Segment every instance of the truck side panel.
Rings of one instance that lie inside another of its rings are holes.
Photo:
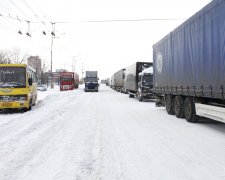
[[[217,0],[213,1],[161,40],[153,46],[154,77],[154,85],[156,93],[171,94],[179,94],[193,96],[216,98],[225,98],[225,21],[225,0]]]
[[[137,91],[137,83],[136,68],[136,63],[126,68],[126,72],[125,85],[125,89],[131,90],[133,91]]]
[[[123,87],[124,84],[123,79],[124,73],[124,69],[121,69],[121,70],[115,73],[114,76],[114,83],[116,84],[113,84],[117,87]]]

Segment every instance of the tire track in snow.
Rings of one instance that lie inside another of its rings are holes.
[[[19,133],[13,135],[10,140],[6,141],[5,143],[1,144],[0,154],[1,154],[0,158],[5,165],[5,169],[0,165],[0,176],[4,177],[4,179],[9,179],[16,174],[15,172],[19,171],[22,167],[34,157],[36,153],[38,153],[40,149],[48,144],[48,137],[54,136],[54,132],[60,130],[63,124],[58,122],[62,119],[62,114],[66,112],[72,104],[67,104],[69,105],[64,106],[63,110],[59,110],[63,107],[58,107],[58,111],[60,116],[55,116],[55,109],[49,112],[44,114],[42,121],[35,122]],[[6,172],[2,174],[1,172]],[[18,155],[21,154],[22,156]],[[76,96],[71,97],[77,97]],[[75,102],[78,103],[78,101]],[[74,102],[71,103],[74,104]]]

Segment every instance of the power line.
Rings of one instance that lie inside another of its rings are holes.
[[[183,20],[186,18],[149,18],[147,19],[117,19],[101,20],[95,20],[79,21],[59,21],[57,22],[58,21],[54,22],[60,24],[65,24],[80,23],[103,23],[118,22],[136,22],[151,21],[172,21]]]
[[[45,24],[37,14],[33,9],[34,8],[30,8],[32,7],[24,0],[23,1],[25,4],[31,11],[34,15],[41,23]]]
[[[12,0],[9,1],[22,13],[25,17],[29,19],[27,15],[15,4]]]
[[[149,18],[147,19],[117,19],[101,20],[94,20],[78,21],[61,21],[49,22],[50,24],[54,23],[55,24],[65,24],[86,23],[102,23],[119,22],[135,22],[152,21],[173,21],[184,20],[187,18]],[[18,17],[16,18],[9,16],[8,16],[1,14],[1,16],[6,18],[10,18],[14,20],[19,20]],[[42,22],[38,21],[26,20],[24,21],[29,21],[31,23],[44,23],[41,21]]]
[[[5,30],[6,28],[11,29],[12,29],[13,25],[14,26],[8,19],[2,18],[2,16],[0,13],[0,21],[3,21]],[[5,27],[6,26],[8,27]]]

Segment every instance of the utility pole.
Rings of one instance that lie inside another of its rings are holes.
[[[75,71],[76,62],[74,57],[73,55],[72,68],[72,72],[76,72]]]
[[[53,32],[52,34],[51,47],[51,74],[52,72],[52,57],[53,59],[52,55],[53,43]]]
[[[84,74],[83,69],[83,61],[82,64],[82,81],[83,79],[83,72]]]
[[[52,69],[53,71],[52,66],[53,52],[52,54],[53,48],[53,40],[55,36],[55,23],[52,23],[52,29],[51,36],[52,34],[51,45],[51,88],[53,89],[54,88],[53,83],[53,72]]]

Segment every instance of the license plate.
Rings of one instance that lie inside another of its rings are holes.
[[[4,102],[6,103],[2,103],[2,106],[5,107],[11,107],[12,105],[12,103]]]
[[[65,89],[69,89],[69,85],[64,85],[63,88]]]

